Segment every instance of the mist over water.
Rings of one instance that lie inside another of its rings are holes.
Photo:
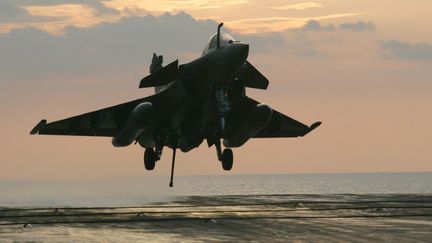
[[[174,188],[168,188],[168,177],[141,177],[85,180],[81,179],[77,180],[23,181],[0,181],[0,207],[17,207],[26,206],[30,207],[77,206],[118,206],[141,205],[159,202],[169,202],[179,196],[206,195],[233,195],[256,194],[373,194],[401,194],[418,193],[423,194],[432,193],[432,173],[360,173],[356,174],[294,174],[272,175],[238,175],[216,176],[180,176],[175,178]]]

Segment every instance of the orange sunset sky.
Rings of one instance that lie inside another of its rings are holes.
[[[56,120],[153,94],[153,89],[137,89],[139,80],[147,74],[153,51],[164,56],[165,64],[178,58],[181,63],[190,61],[199,56],[208,39],[216,30],[217,22],[225,22],[224,29],[236,39],[250,43],[249,60],[271,80],[268,91],[248,90],[248,95],[298,120],[308,124],[318,120],[323,122],[322,126],[304,138],[250,140],[245,146],[234,150],[234,166],[231,172],[224,172],[217,160],[215,148],[208,149],[205,143],[188,154],[178,153],[176,167],[176,175],[287,173],[392,172],[432,171],[432,0],[401,1],[387,0],[324,0],[320,1],[256,0],[87,0],[0,0],[0,135],[0,179],[100,178],[104,177],[169,175],[171,151],[167,149],[153,172],[144,171],[142,159],[143,149],[136,144],[125,148],[113,148],[109,138],[49,136],[30,136],[29,132],[40,119]]]

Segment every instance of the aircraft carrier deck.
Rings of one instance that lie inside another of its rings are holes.
[[[57,208],[0,208],[0,242],[117,242],[150,241],[154,242],[175,241],[248,241],[345,242],[393,241],[404,242],[432,242],[432,195],[407,194],[359,195],[350,194],[330,195],[309,195],[257,195],[180,197],[173,201],[146,205],[137,205],[125,207],[79,207]]]

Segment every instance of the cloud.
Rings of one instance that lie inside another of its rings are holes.
[[[349,22],[340,24],[339,27],[340,30],[351,31],[361,32],[362,31],[374,31],[376,28],[374,22],[369,22],[360,21],[353,23]],[[323,25],[319,22],[315,20],[310,20],[301,27],[293,30],[296,31],[325,31],[329,32],[332,31],[336,31],[337,29],[333,24]]]
[[[161,14],[165,12],[170,12],[178,10],[196,10],[210,8],[219,8],[230,5],[245,4],[249,0],[199,0],[195,1],[185,0],[175,0],[162,1],[150,0],[146,1],[134,0],[123,1],[117,0],[41,0],[36,2],[29,0],[16,0],[11,4],[7,4],[9,8],[14,7],[14,11],[7,11],[7,13],[12,12],[27,16],[20,21],[15,21],[9,17],[9,21],[0,25],[0,33],[8,32],[13,29],[32,27],[56,34],[62,34],[66,26],[73,26],[87,28],[91,28],[103,23],[112,23],[118,21],[124,17],[135,16],[144,16],[152,13]],[[356,13],[339,13],[326,15],[310,17],[267,17],[239,19],[225,22],[230,28],[238,33],[245,34],[282,32],[288,29],[302,28],[310,19],[319,20],[341,18],[348,17],[356,15]],[[294,8],[303,9],[307,7],[317,6],[320,4],[309,2],[302,3],[281,7],[282,8]],[[324,31],[330,29],[326,26],[320,29]],[[38,22],[35,18],[39,18]]]
[[[407,60],[413,60],[432,61],[432,44],[422,43],[412,44],[396,40],[390,40],[384,41],[379,43],[379,45],[382,49],[386,50],[389,57]]]
[[[216,24],[209,21],[197,22],[188,15],[182,13],[175,15],[166,14],[158,18],[153,16],[137,17],[127,17],[116,23],[107,23],[101,24],[94,28],[67,27],[63,35],[56,36],[41,30],[30,28],[12,30],[8,35],[0,35],[0,56],[9,57],[0,59],[3,74],[20,75],[20,70],[24,68],[29,76],[43,74],[48,72],[74,76],[78,73],[85,75],[104,67],[119,63],[126,65],[137,65],[146,63],[153,51],[164,52],[165,47],[176,54],[185,51],[193,51],[195,47],[199,50],[210,33],[214,32]],[[204,39],[199,36],[204,33]]]
[[[374,23],[373,22],[369,22],[359,21],[358,22],[350,23],[350,22],[339,25],[339,28],[343,30],[352,31],[375,31],[376,28]]]
[[[0,22],[0,33],[8,32],[13,29],[31,27],[38,28],[51,33],[58,34],[62,34],[67,26],[85,27],[90,28],[102,23],[110,23],[118,21],[123,17],[134,16],[143,16],[151,14],[155,14],[160,15],[166,12],[174,12],[186,10],[197,10],[221,8],[225,6],[235,5],[247,3],[249,0],[170,0],[164,1],[148,0],[144,1],[140,0],[129,0],[125,1],[113,0],[42,0],[38,1],[26,0],[18,0],[8,2],[8,8],[2,6],[2,9],[8,9],[14,7],[14,11],[4,11],[7,13],[20,11],[27,17],[21,19],[21,22],[8,16],[8,21]],[[47,20],[42,23],[34,18],[39,18]]]
[[[269,7],[270,9],[281,10],[304,10],[312,8],[319,8],[323,6],[321,3],[309,2],[304,2],[300,3],[288,5],[278,6],[273,7]]]
[[[20,6],[16,5],[16,3],[11,1],[8,1],[0,0],[0,24],[9,23],[20,23],[34,21],[34,22],[38,22],[54,20],[59,19],[57,18],[50,18],[39,16],[34,16],[29,13],[26,9]]]
[[[112,14],[119,13],[115,9],[107,7],[102,0],[39,0],[36,2],[33,0],[14,0],[15,4],[26,7],[27,6],[52,6],[68,4],[80,5],[84,5],[88,6],[92,8],[96,11],[97,14]]]
[[[158,0],[148,0],[144,1],[140,0],[131,0],[127,1],[121,0],[111,0],[102,2],[107,6],[111,8],[115,9],[119,11],[123,11],[126,9],[144,9],[149,11],[160,12],[170,12],[178,10],[189,10],[212,9],[221,8],[225,6],[232,5],[243,4],[248,2],[248,0],[193,0],[195,1],[187,0],[166,0],[162,1]]]
[[[309,20],[305,25],[300,28],[293,30],[296,31],[335,31],[335,27],[331,24],[329,24],[325,26],[321,25],[318,21],[314,20]]]
[[[6,20],[12,19],[20,16],[24,16],[28,14],[28,12],[24,9],[17,6],[8,1],[0,1],[0,22],[4,22]]]
[[[83,1],[76,0],[74,4],[64,0],[55,1],[41,0],[38,5],[30,5],[32,2],[24,0],[17,0],[13,2],[4,1],[0,3],[0,34],[11,31],[12,29],[34,27],[53,33],[60,34],[66,26],[72,25],[82,27],[87,27],[94,26],[102,22],[113,22],[121,18],[121,16],[110,11],[105,11],[106,14],[102,14],[102,8],[96,9],[91,6],[97,6],[96,0],[90,1],[84,4],[79,4]]]
[[[187,56],[198,57],[211,35],[216,32],[217,22],[209,20],[197,20],[183,12],[174,15],[166,14],[160,16],[126,17],[115,23],[104,23],[91,28],[67,27],[62,35],[53,35],[47,32],[34,28],[16,29],[7,34],[0,35],[0,56],[5,57],[0,59],[0,79],[5,80],[9,79],[13,80],[17,79],[24,80],[45,77],[56,77],[60,79],[76,79],[98,75],[103,75],[110,79],[124,79],[124,74],[117,70],[128,70],[132,73],[137,71],[141,74],[145,74],[153,52],[164,55],[166,62],[179,58],[181,62],[191,61],[183,58]],[[233,33],[235,39],[249,42],[256,52],[282,45],[283,39],[279,34],[247,35],[241,35]]]
[[[323,54],[318,51],[315,46],[311,38],[311,37],[304,35],[296,35],[293,33],[289,33],[291,34],[290,39],[286,42],[287,47],[292,55],[301,59],[311,58],[323,56]]]

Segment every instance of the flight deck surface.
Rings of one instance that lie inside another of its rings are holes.
[[[211,240],[232,241],[258,241],[355,242],[383,241],[416,242],[429,242],[432,238],[432,194],[384,194],[362,195],[347,194],[329,195],[309,195],[254,195],[220,196],[201,196],[179,197],[169,202],[117,207],[18,208],[0,208],[0,242],[30,241],[35,242],[92,242],[96,241],[113,242],[149,241],[153,242],[178,241],[207,241]]]

